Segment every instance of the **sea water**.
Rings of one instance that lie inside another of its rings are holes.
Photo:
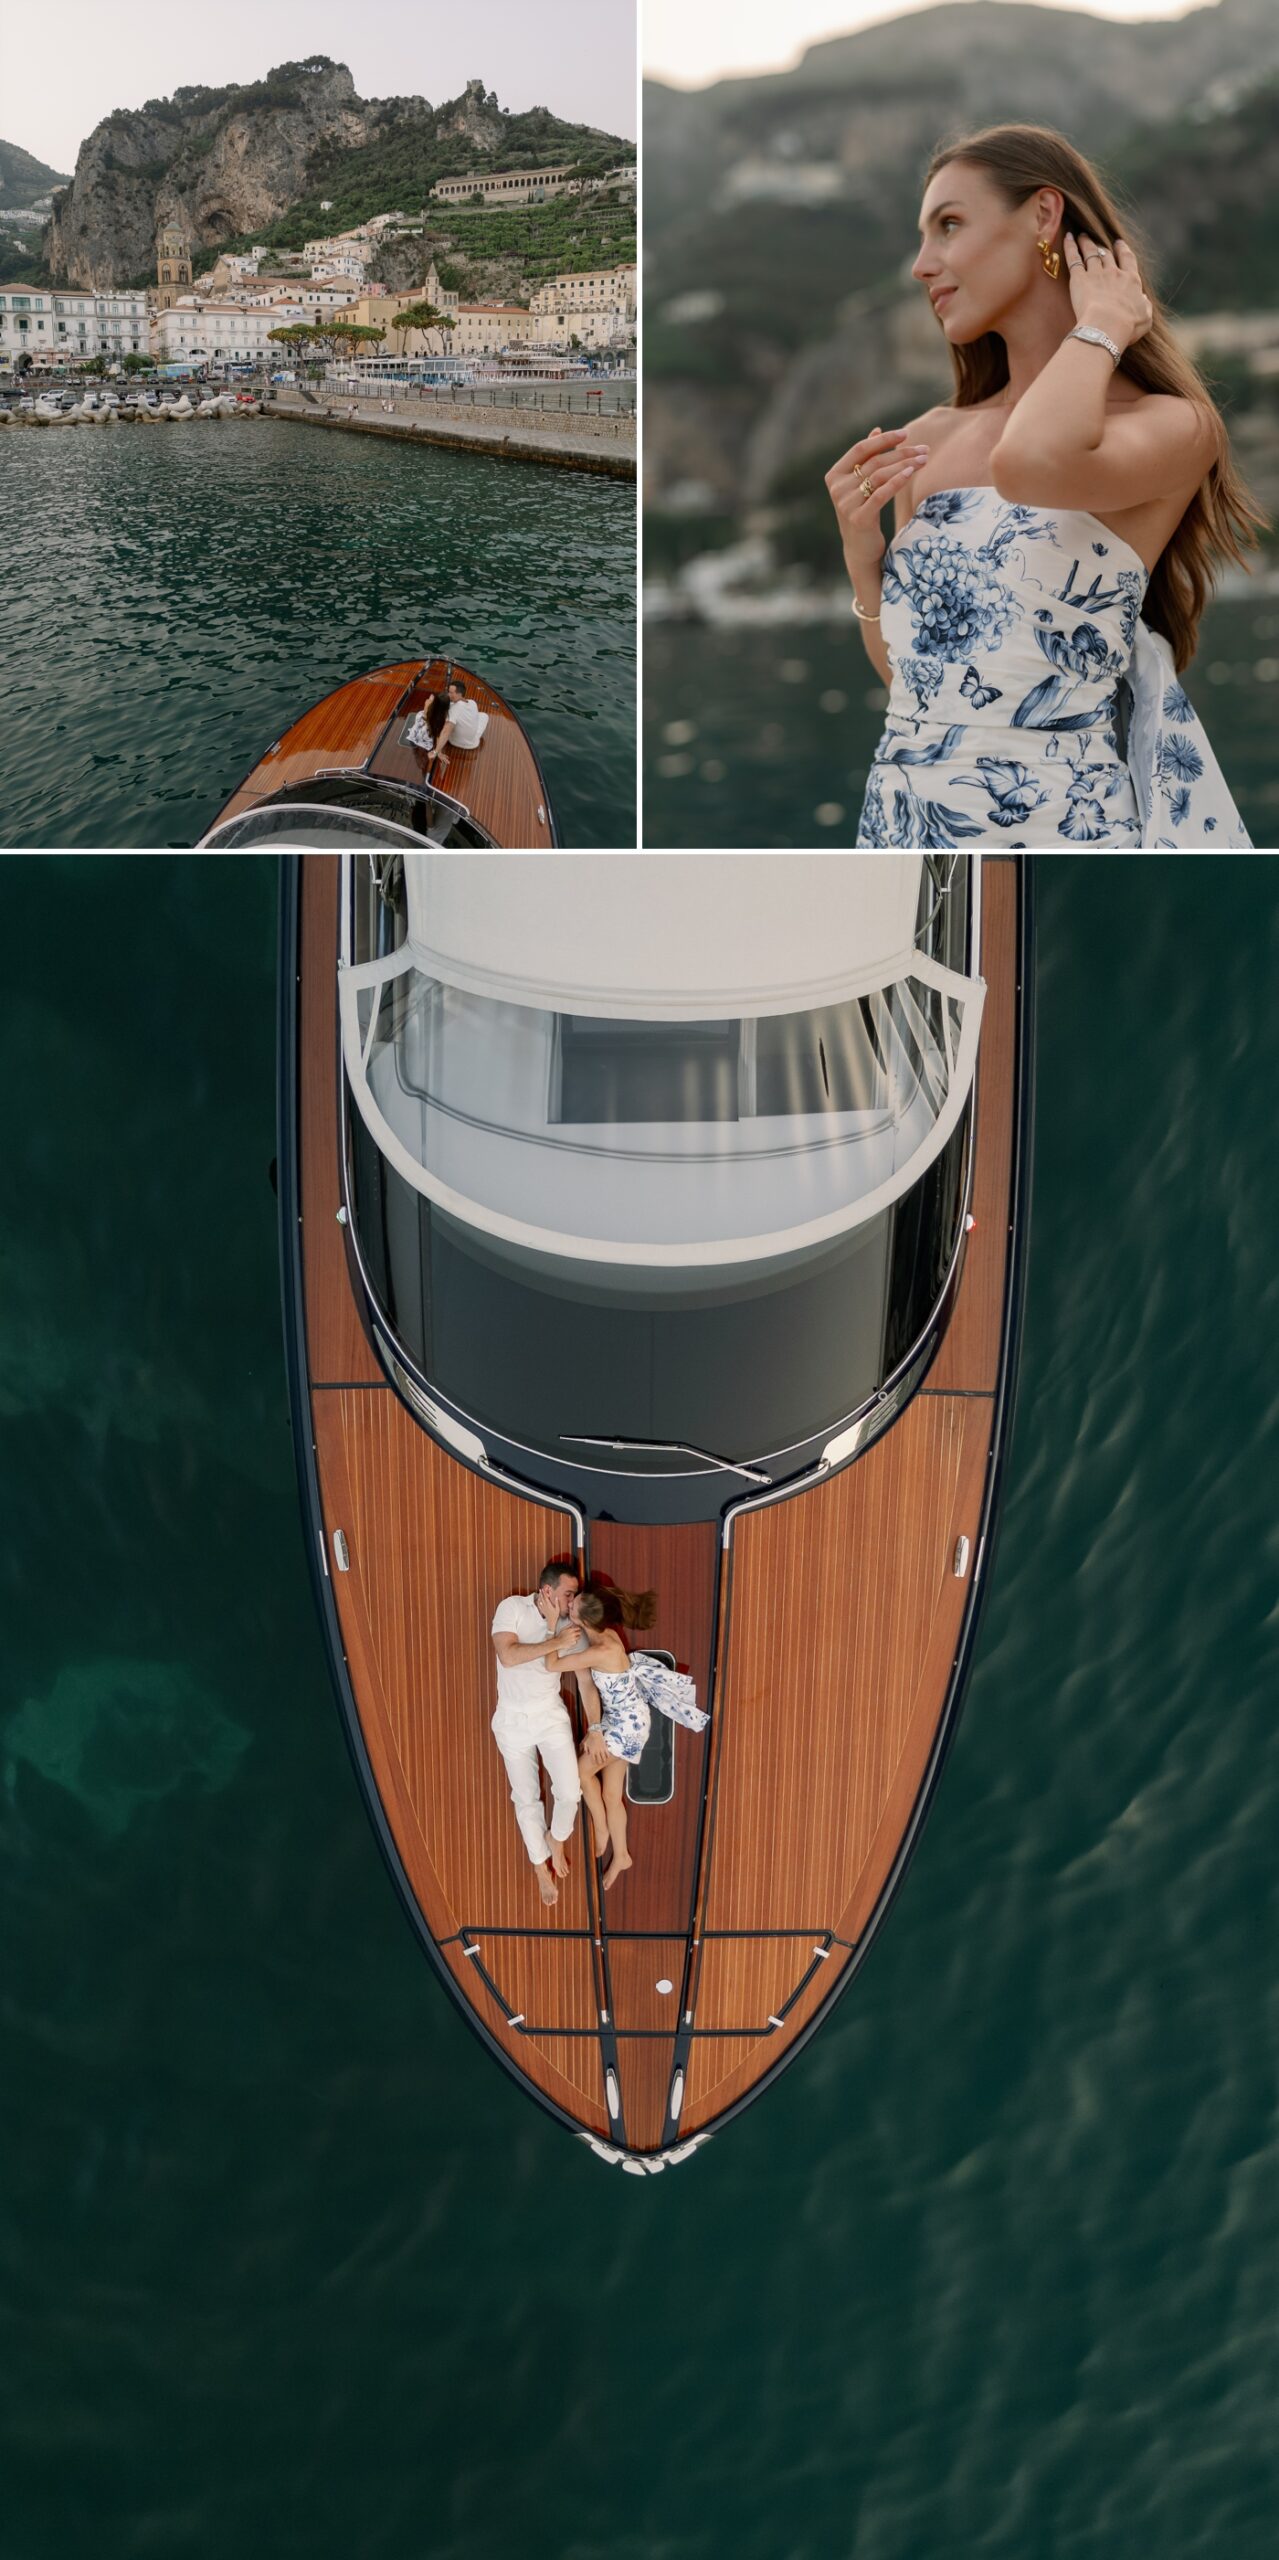
[[[333,1702],[304,1555],[285,1394],[273,1198],[275,866],[263,859],[9,861],[0,1017],[10,1135],[0,1317],[4,1634],[0,1721],[0,2252],[4,2560],[498,2560],[523,2551],[576,2560],[1263,2560],[1274,2526],[1275,2133],[1266,2029],[1276,1805],[1276,869],[1263,861],[1039,860],[1038,1087],[1024,1356],[1001,1534],[964,1717],[918,1852],[872,1958],[778,2085],[683,2166],[631,2179],[544,2117],[479,2046],[423,1960],[380,1860]],[[777,1703],[801,1724],[839,1704],[798,1693]]]

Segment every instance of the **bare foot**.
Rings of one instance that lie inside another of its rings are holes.
[[[564,1844],[548,1837],[548,1844],[551,1867],[555,1876],[561,1879],[567,1878],[570,1872]]]
[[[611,1845],[611,1840],[606,1826],[600,1825],[594,1825],[594,1844],[597,1857],[602,1861],[607,1858]]]
[[[603,1890],[608,1891],[616,1881],[619,1874],[629,1869],[633,1863],[628,1853],[615,1854],[603,1878]]]
[[[547,1866],[542,1864],[536,1870],[541,1900],[544,1905],[549,1907],[558,1901],[558,1889]]]

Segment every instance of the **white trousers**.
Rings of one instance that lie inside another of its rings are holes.
[[[536,1866],[545,1862],[549,1853],[538,1756],[550,1774],[553,1796],[550,1836],[559,1843],[569,1838],[575,1826],[581,1799],[576,1743],[567,1709],[558,1706],[534,1717],[515,1716],[499,1709],[493,1720],[493,1730],[506,1767],[515,1814],[530,1859]]]

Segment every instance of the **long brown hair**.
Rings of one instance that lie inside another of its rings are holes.
[[[657,1611],[657,1594],[652,1590],[636,1593],[621,1589],[605,1576],[597,1576],[581,1595],[579,1603],[579,1617],[582,1623],[594,1627],[609,1624],[615,1628],[621,1625],[640,1631],[650,1629],[655,1623]]]
[[[1013,207],[1043,185],[1059,188],[1065,200],[1062,230],[1086,231],[1113,251],[1117,236],[1124,238],[1137,256],[1154,315],[1150,329],[1124,352],[1118,369],[1144,391],[1177,395],[1191,400],[1212,426],[1215,457],[1150,575],[1142,609],[1146,623],[1170,641],[1179,673],[1195,655],[1198,624],[1216,581],[1217,563],[1229,558],[1241,563],[1268,522],[1232,461],[1225,423],[1201,373],[1176,341],[1154,291],[1150,253],[1131,218],[1121,215],[1096,171],[1061,133],[1046,127],[1008,123],[938,146],[926,171],[925,186],[945,167],[959,161],[982,168]],[[963,409],[990,398],[1009,383],[1004,339],[989,331],[969,345],[949,348],[956,378],[952,406]]]

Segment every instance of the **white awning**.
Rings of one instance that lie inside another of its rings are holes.
[[[339,970],[343,1056],[353,1101],[389,1166],[452,1219],[549,1263],[677,1275],[719,1267],[749,1277],[852,1232],[912,1190],[956,1130],[972,1091],[985,986],[912,948],[920,864],[846,856],[757,858],[768,893],[739,914],[757,859],[594,855],[579,859],[408,856],[413,934],[393,955]],[[658,970],[666,942],[682,983],[678,1007],[661,1003],[670,988],[638,983],[632,915],[638,915],[646,966]],[[802,933],[788,906],[789,881],[800,877],[823,900],[821,936]],[[786,985],[771,973],[759,918],[774,918]],[[778,1054],[809,1067],[793,1088],[760,1065]],[[601,1072],[593,1024],[618,1026]],[[651,1061],[650,1084],[626,1082],[638,1051]],[[830,916],[842,913],[852,950],[835,938]],[[672,1056],[687,1068],[686,1084],[663,1076]],[[911,873],[906,945],[891,947],[908,916],[903,872]],[[555,982],[531,979],[534,954]],[[601,1002],[599,970],[612,990],[612,1006]],[[512,965],[486,965],[494,948]],[[842,906],[856,884],[867,896]]]
[[[788,1013],[846,1000],[905,976],[911,961],[923,857],[919,855],[544,854],[467,857],[422,853],[405,857],[409,940],[420,971],[468,993],[560,1013],[649,1020],[703,1020]]]

